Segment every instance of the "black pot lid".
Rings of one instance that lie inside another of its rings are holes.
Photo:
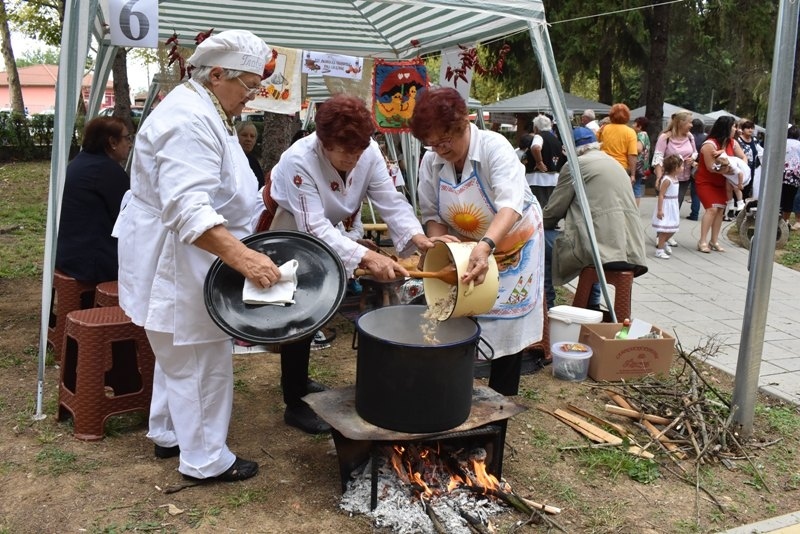
[[[294,342],[311,336],[331,318],[340,306],[345,294],[346,276],[344,267],[338,256],[326,243],[311,235],[295,231],[268,231],[247,236],[241,241],[250,248],[266,254],[279,266],[293,258],[298,261],[295,303],[284,306],[246,304],[241,300],[245,277],[218,259],[211,265],[204,284],[204,300],[211,318],[221,329],[235,338],[258,344],[278,344]]]

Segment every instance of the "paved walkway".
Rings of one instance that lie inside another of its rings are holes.
[[[724,221],[720,241],[727,252],[700,253],[697,249],[700,227],[699,222],[686,220],[690,207],[684,202],[679,232],[675,237],[679,244],[669,260],[655,259],[655,235],[650,224],[656,198],[642,198],[640,209],[642,224],[647,237],[648,273],[635,279],[632,295],[632,315],[660,327],[676,336],[686,352],[705,343],[709,336],[715,335],[722,346],[714,358],[709,358],[707,363],[735,375],[744,316],[748,277],[747,263],[749,251],[726,239],[726,228],[736,223]],[[773,273],[759,382],[762,390],[790,402],[800,403],[800,358],[796,357],[800,344],[797,304],[800,300],[800,272],[775,264]]]
[[[650,223],[656,198],[642,198],[640,209],[642,224],[648,239],[648,273],[635,279],[632,295],[632,315],[674,333],[687,352],[705,342],[709,336],[716,335],[721,345],[716,356],[707,360],[709,364],[734,375],[736,370],[741,332],[743,324],[748,278],[747,266],[749,251],[730,241],[725,235],[732,222],[724,222],[720,240],[726,252],[705,254],[696,250],[701,224],[685,219],[689,212],[689,204],[683,203],[680,230],[675,237],[679,244],[668,261],[654,258],[655,236]],[[776,264],[773,272],[759,381],[760,389],[792,403],[800,404],[800,357],[796,356],[800,342],[797,311],[800,300],[800,273]],[[800,534],[800,511],[729,530],[725,534],[769,533],[774,534]]]

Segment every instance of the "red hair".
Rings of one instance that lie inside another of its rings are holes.
[[[358,151],[366,149],[369,145],[374,128],[371,115],[364,102],[360,98],[344,94],[337,94],[320,105],[315,118],[316,133],[323,146],[329,149],[336,147],[349,151]]]
[[[609,118],[612,123],[619,124],[627,124],[630,120],[630,110],[626,104],[619,103],[612,105],[609,114]]]
[[[466,103],[459,93],[453,88],[426,89],[417,101],[410,123],[411,130],[414,136],[421,140],[429,139],[432,133],[462,133],[469,123]]]

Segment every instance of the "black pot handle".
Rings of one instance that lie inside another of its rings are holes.
[[[353,350],[357,350],[358,349],[357,340],[358,329],[357,328],[353,330],[352,348]]]
[[[485,360],[493,360],[494,356],[494,349],[484,338],[479,336],[476,345],[476,350],[483,356]],[[488,354],[481,349],[480,344],[481,343],[485,344],[491,354]]]

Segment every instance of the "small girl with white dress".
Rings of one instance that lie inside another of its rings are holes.
[[[684,161],[679,155],[673,154],[665,157],[662,164],[664,173],[658,186],[658,201],[652,219],[652,225],[657,233],[657,245],[655,257],[661,259],[669,259],[672,252],[671,248],[667,241],[678,231],[680,218],[679,213],[678,190],[678,176],[682,176]]]

